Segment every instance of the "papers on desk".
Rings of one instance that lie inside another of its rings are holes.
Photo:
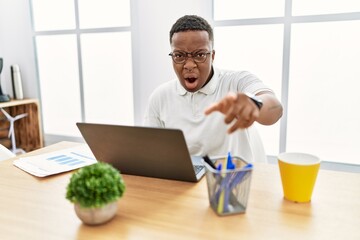
[[[38,177],[43,177],[68,171],[72,170],[96,163],[97,161],[88,146],[86,144],[79,146],[65,149],[49,153],[33,156],[20,158],[12,163],[17,167],[29,173]]]

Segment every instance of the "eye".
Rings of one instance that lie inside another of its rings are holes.
[[[182,58],[186,55],[184,53],[178,52],[174,52],[173,55],[173,57],[178,58]]]
[[[194,57],[201,58],[205,57],[207,53],[205,52],[199,52],[194,55],[196,56]]]

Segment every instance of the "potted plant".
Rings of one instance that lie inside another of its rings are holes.
[[[117,200],[121,198],[125,190],[125,183],[119,171],[109,164],[102,162],[97,162],[97,163],[81,168],[72,175],[69,183],[67,186],[66,199],[75,204],[74,205],[75,211],[78,217],[86,224],[95,225],[107,222],[115,216],[118,207]]]

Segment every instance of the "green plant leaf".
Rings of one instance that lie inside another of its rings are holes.
[[[69,184],[67,186],[66,197],[70,202],[74,203],[78,203],[81,207],[86,208],[96,208],[101,207],[109,203],[117,200],[122,197],[124,193],[126,188],[125,183],[122,177],[120,172],[111,165],[107,163],[101,162],[96,163],[82,168],[77,171],[71,176]]]

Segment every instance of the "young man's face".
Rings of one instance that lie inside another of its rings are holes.
[[[173,67],[178,78],[181,84],[187,91],[191,92],[195,92],[202,88],[209,79],[211,72],[215,53],[212,49],[208,34],[206,31],[188,31],[184,32],[180,32],[176,33],[172,36],[172,40],[171,47],[173,53],[194,53],[198,56],[201,55],[206,54],[206,60],[203,62],[197,62],[187,54],[188,57],[184,63],[175,63],[173,60]]]

